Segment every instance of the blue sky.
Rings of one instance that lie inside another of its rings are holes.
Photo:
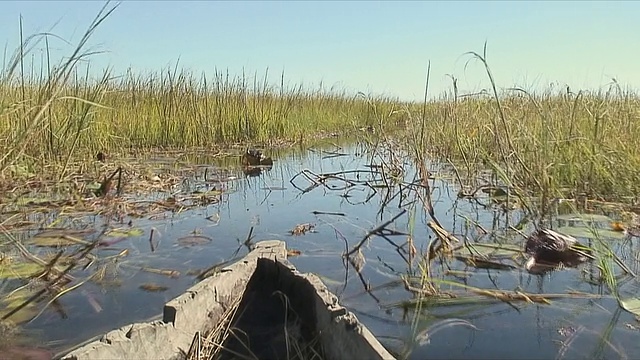
[[[91,69],[97,73],[109,65],[116,74],[130,68],[139,73],[173,67],[179,58],[179,66],[197,73],[211,73],[215,69],[227,69],[233,74],[264,72],[268,68],[274,82],[285,70],[285,81],[292,85],[303,83],[306,88],[316,88],[321,80],[325,87],[334,86],[352,91],[395,96],[408,100],[422,99],[427,62],[432,61],[430,91],[435,96],[451,89],[448,73],[457,76],[462,93],[489,87],[479,62],[464,67],[469,57],[462,55],[468,51],[482,52],[484,42],[488,41],[488,60],[499,86],[504,88],[518,85],[531,90],[548,88],[549,83],[568,84],[573,89],[595,89],[607,85],[614,77],[623,85],[636,89],[640,86],[640,74],[637,63],[640,53],[637,37],[640,32],[640,2],[551,1],[441,2],[430,1],[388,2],[360,1],[179,1],[124,1],[89,40],[92,49],[107,51],[92,58]],[[104,3],[96,1],[0,1],[0,45],[11,53],[19,43],[19,16],[22,15],[25,35],[47,30],[75,44]],[[69,54],[73,47],[51,37],[50,44],[54,57]],[[45,45],[41,45],[32,53],[38,64]]]

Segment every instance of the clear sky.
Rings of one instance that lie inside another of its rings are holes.
[[[135,72],[166,69],[180,59],[179,66],[197,73],[228,69],[233,74],[264,72],[268,67],[273,80],[284,70],[286,82],[314,89],[321,80],[326,87],[337,86],[352,91],[395,96],[408,100],[422,99],[428,60],[432,63],[430,91],[436,95],[451,89],[448,73],[458,77],[461,91],[475,91],[489,86],[479,63],[465,64],[470,57],[462,55],[468,51],[482,52],[484,42],[488,41],[488,60],[500,87],[520,86],[529,89],[547,88],[551,82],[577,89],[596,89],[606,85],[615,77],[622,85],[640,89],[640,42],[640,2],[550,1],[497,1],[493,2],[435,1],[246,1],[123,1],[113,14],[102,24],[90,41],[91,48],[108,51],[92,58],[91,68],[94,72],[110,65],[117,74],[130,67]],[[11,53],[19,44],[19,18],[22,14],[25,35],[47,30],[75,44],[104,3],[96,1],[0,1],[0,42]],[[51,37],[50,44],[55,56],[69,53],[73,47]],[[42,57],[43,44],[34,53],[36,58]]]

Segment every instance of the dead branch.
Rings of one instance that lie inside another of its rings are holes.
[[[376,235],[383,235],[381,236],[388,235],[383,232],[385,228],[396,220],[401,216],[405,214],[407,210],[403,209],[402,211],[389,220],[380,225],[367,233],[361,241],[344,256],[348,258],[355,252],[358,251],[371,236]],[[396,234],[401,234],[399,233],[393,233]],[[389,231],[391,230],[386,230]]]

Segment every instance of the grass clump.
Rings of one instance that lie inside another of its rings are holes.
[[[399,100],[385,97],[368,97],[361,93],[351,94],[321,85],[314,89],[286,85],[284,71],[277,86],[268,82],[269,74],[233,75],[217,69],[212,75],[199,75],[189,70],[174,68],[143,74],[130,71],[117,76],[108,68],[98,78],[85,60],[99,53],[86,48],[91,35],[118,8],[107,3],[93,21],[70,55],[57,65],[51,64],[48,51],[51,34],[36,34],[21,40],[21,44],[0,74],[0,171],[16,164],[35,163],[36,168],[47,162],[63,160],[84,154],[94,154],[100,151],[117,152],[130,149],[141,151],[152,148],[212,147],[237,143],[270,143],[303,141],[323,135],[345,133],[355,128],[367,128],[375,124],[374,110],[391,113],[402,104]],[[46,50],[38,69],[31,51],[43,42]],[[398,113],[396,121],[402,121],[402,114]]]
[[[332,133],[340,134],[349,130],[373,125],[374,117],[371,112],[370,101],[387,111],[399,105],[398,101],[382,97],[373,99],[360,95],[350,96],[345,92],[338,93],[320,88],[309,92],[301,87],[291,88],[277,87],[254,83],[250,85],[245,77],[232,77],[219,72],[211,79],[184,70],[178,73],[166,71],[144,75],[136,75],[130,72],[121,77],[113,77],[107,70],[99,80],[73,77],[69,82],[58,85],[55,96],[42,101],[43,92],[48,93],[49,85],[30,78],[25,83],[25,101],[22,100],[21,87],[12,82],[0,83],[0,94],[6,104],[0,112],[0,137],[7,140],[3,153],[7,154],[12,149],[22,149],[19,155],[55,157],[85,150],[94,155],[98,150],[115,151],[132,148],[142,150],[158,147],[168,148],[211,147],[241,142],[276,143],[283,140],[300,142]],[[34,109],[44,109],[42,113],[34,114]]]
[[[421,113],[422,120],[410,122],[416,126],[409,141],[417,153],[429,153],[456,164],[463,179],[474,179],[483,170],[492,169],[498,178],[501,172],[503,185],[509,185],[528,190],[540,196],[581,196],[613,200],[628,200],[640,191],[640,152],[636,145],[640,140],[640,97],[632,91],[623,89],[615,80],[607,87],[601,90],[572,92],[569,88],[550,88],[542,93],[530,93],[518,87],[498,91],[487,62],[485,54],[469,53],[473,60],[479,60],[486,68],[491,90],[469,95],[459,94],[456,77],[452,77],[453,91],[425,104],[422,109],[411,109],[415,114]],[[473,187],[478,184],[466,182],[462,185]]]

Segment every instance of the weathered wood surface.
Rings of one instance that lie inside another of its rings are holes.
[[[254,250],[242,259],[190,288],[183,294],[168,302],[164,307],[162,320],[133,324],[108,332],[96,340],[82,345],[62,356],[63,360],[127,359],[181,359],[188,350],[196,331],[204,333],[222,320],[228,305],[236,302],[243,294],[249,281],[260,266],[259,274],[275,284],[284,292],[289,294],[292,304],[306,321],[314,321],[323,350],[328,359],[395,359],[358,320],[356,316],[340,305],[336,296],[330,292],[318,277],[312,274],[301,274],[287,260],[285,242],[272,240],[259,242]]]

